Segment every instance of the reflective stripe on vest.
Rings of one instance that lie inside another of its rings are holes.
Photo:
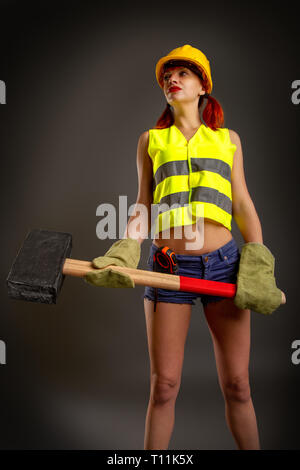
[[[232,208],[231,173],[234,153],[237,146],[231,142],[228,128],[220,128],[215,131],[202,124],[188,142],[181,131],[174,124],[168,128],[164,129],[150,129],[148,152],[153,164],[153,203],[158,216],[155,233],[173,227],[195,223],[199,217],[205,217],[215,220],[231,230]]]

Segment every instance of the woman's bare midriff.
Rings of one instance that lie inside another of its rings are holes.
[[[221,247],[227,243],[233,238],[231,232],[224,226],[210,219],[205,218],[202,224],[198,225],[198,235],[196,238],[196,224],[187,227],[176,233],[176,229],[170,227],[170,237],[168,232],[168,238],[164,238],[165,234],[161,232],[152,240],[154,244],[159,247],[167,246],[173,250],[177,254],[188,254],[197,256],[198,255],[211,252]],[[189,247],[187,246],[192,243]],[[180,239],[178,236],[179,233]]]

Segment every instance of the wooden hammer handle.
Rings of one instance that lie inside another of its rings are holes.
[[[91,262],[66,258],[63,270],[63,274],[79,277],[83,277],[87,272],[94,271],[96,272],[100,270],[111,269],[128,274],[133,280],[135,284],[141,285],[145,285],[173,290],[180,290],[179,276],[136,269],[111,265],[104,268],[98,269],[93,267]]]
[[[210,295],[214,295],[232,298],[236,295],[236,285],[234,284],[207,280],[189,277],[137,269],[111,265],[101,269],[110,269],[126,273],[131,277],[135,284],[140,285],[161,288],[171,290],[200,293]],[[99,269],[93,267],[92,262],[66,258],[63,268],[63,274],[78,277],[82,277],[87,273],[91,271],[99,272]],[[282,295],[282,304],[286,304],[286,298],[284,292],[281,291]]]

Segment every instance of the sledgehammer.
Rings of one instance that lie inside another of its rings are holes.
[[[69,258],[72,247],[72,235],[67,233],[35,229],[28,233],[25,240],[18,253],[7,278],[8,294],[10,298],[50,304],[56,304],[59,293],[66,275],[82,277],[91,270],[96,271],[91,262],[78,260]],[[236,284],[205,280],[188,277],[110,265],[104,269],[111,269],[126,273],[132,278],[135,284],[178,291],[193,292],[232,298],[236,293]],[[282,291],[282,303],[286,303],[285,295]]]

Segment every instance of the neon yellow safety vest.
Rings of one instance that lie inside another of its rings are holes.
[[[193,224],[201,217],[209,218],[222,224],[231,231],[232,207],[231,174],[234,153],[237,146],[231,142],[228,128],[219,128],[215,131],[202,124],[192,138],[188,141],[179,129],[174,124],[164,129],[149,129],[149,139],[148,152],[153,164],[153,206],[156,212],[155,227],[155,234],[173,227]]]

